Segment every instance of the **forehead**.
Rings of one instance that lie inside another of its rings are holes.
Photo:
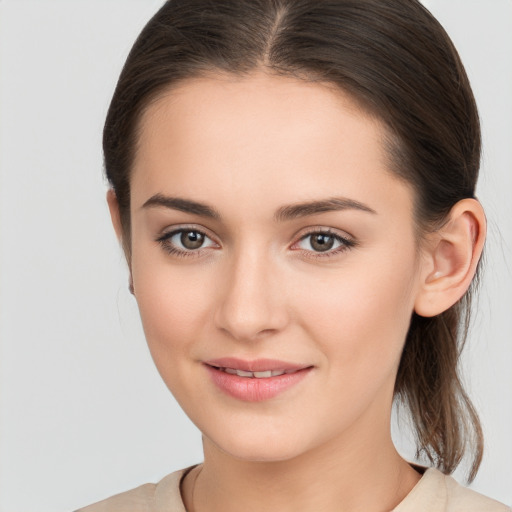
[[[384,138],[387,133],[383,124],[363,111],[348,95],[332,86],[285,77],[271,76],[263,72],[242,78],[219,76],[190,80],[162,95],[148,107],[141,120],[139,144],[132,175],[132,198],[135,205],[140,205],[152,195],[158,193],[178,194],[209,202],[212,194],[218,203],[229,205],[236,200],[245,205],[279,204],[319,197],[342,195],[368,201],[372,196],[404,185],[389,172],[389,156],[385,149]]]
[[[192,135],[218,139],[230,135],[232,142],[235,132],[239,139],[259,141],[263,130],[268,138],[274,135],[276,141],[284,146],[284,140],[307,136],[313,142],[320,137],[324,138],[328,135],[343,136],[343,131],[361,128],[369,133],[369,128],[382,135],[386,132],[384,125],[361,108],[348,94],[331,84],[323,82],[309,82],[296,78],[271,75],[261,70],[245,77],[222,74],[190,79],[182,82],[158,96],[143,113],[140,124],[140,141],[145,147],[157,138],[151,127],[167,124],[167,132],[174,126],[174,135]],[[197,124],[201,125],[200,134]],[[339,114],[343,111],[343,119]]]

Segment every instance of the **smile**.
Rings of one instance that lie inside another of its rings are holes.
[[[254,372],[237,369],[226,367],[219,367],[212,365],[210,365],[220,371],[233,375],[246,378],[267,378],[279,376],[288,373],[286,374],[294,373],[299,370],[274,370],[254,371]]]
[[[257,402],[270,399],[299,384],[312,370],[314,366],[305,366],[273,360],[244,361],[232,358],[225,358],[206,362],[204,366],[207,370],[215,387],[232,398],[249,402]]]

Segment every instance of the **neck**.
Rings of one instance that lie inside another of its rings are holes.
[[[375,425],[369,425],[373,431],[371,435],[359,425],[356,433],[347,433],[341,438],[333,439],[291,459],[267,462],[257,462],[238,459],[222,450],[206,438],[203,439],[205,460],[200,472],[191,476],[191,480],[199,473],[194,489],[184,486],[184,498],[187,509],[196,512],[235,512],[242,508],[248,512],[259,511],[263,509],[284,512],[310,511],[341,512],[383,512],[390,511],[401,502],[419,480],[420,476],[397,452],[393,444],[389,428],[380,436],[375,436]],[[191,502],[192,491],[195,491],[193,508]]]

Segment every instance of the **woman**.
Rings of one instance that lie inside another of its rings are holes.
[[[130,268],[130,288],[137,301],[150,351],[163,380],[203,435],[204,462],[83,509],[88,512],[99,510],[226,511],[238,509],[408,511],[507,511],[508,507],[460,486],[449,476],[467,454],[471,461],[469,480],[474,479],[484,451],[479,419],[460,382],[457,365],[467,326],[470,294],[483,249],[486,230],[485,214],[475,195],[480,155],[480,133],[477,109],[465,71],[448,36],[427,10],[414,0],[219,0],[168,1],[144,28],[127,59],[108,112],[104,133],[105,167],[111,188],[107,197],[114,226]],[[408,462],[399,455],[391,440],[390,421],[393,399],[408,406],[416,432],[418,453],[430,459],[430,469]]]

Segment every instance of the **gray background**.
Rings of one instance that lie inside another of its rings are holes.
[[[34,512],[71,510],[135,486],[158,480],[169,472],[203,460],[199,433],[178,407],[155,370],[144,340],[135,304],[128,292],[126,268],[111,227],[104,198],[106,188],[102,177],[101,132],[106,111],[120,68],[139,30],[160,5],[161,0],[5,0],[0,2],[0,341],[0,512]],[[472,488],[512,505],[512,273],[511,269],[512,239],[512,2],[508,0],[431,0],[426,3],[452,36],[467,68],[480,108],[484,134],[484,160],[478,193],[489,219],[486,269],[473,330],[464,361],[470,393],[482,417],[487,447],[484,463]],[[408,459],[413,455],[407,434],[395,429],[396,444]]]

